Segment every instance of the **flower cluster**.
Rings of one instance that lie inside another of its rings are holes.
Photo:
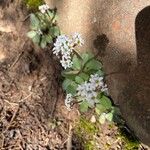
[[[61,54],[61,58],[60,62],[63,68],[64,67],[65,69],[68,68],[72,67],[72,63],[73,64],[71,60],[71,54],[73,50],[72,43],[72,41],[65,35],[60,35],[56,40],[55,44],[54,42],[53,54],[54,54],[58,57],[60,57]]]
[[[44,14],[49,8],[50,7],[46,4],[42,4],[44,5],[39,6],[39,10],[42,11],[40,12]]]
[[[91,106],[93,107],[94,105],[98,100],[97,101],[97,96],[98,92],[107,92],[108,89],[106,84],[104,84],[103,77],[101,77],[97,74],[93,74],[95,75],[91,75],[88,83],[87,81],[80,85],[78,85],[77,90],[77,95],[81,97],[82,99],[87,101],[90,105]]]
[[[53,54],[55,54],[58,58],[62,57],[61,58],[60,62],[62,66],[64,69],[71,68],[73,64],[72,59],[71,61],[72,57],[71,56],[73,51],[75,47],[75,46],[80,45],[84,44],[83,43],[83,39],[82,39],[80,34],[76,33],[75,34],[71,39],[67,36],[66,35],[62,35],[58,36],[55,43],[54,42]]]
[[[72,94],[67,94],[65,101],[65,105],[69,111],[71,108],[71,102],[73,101]]]

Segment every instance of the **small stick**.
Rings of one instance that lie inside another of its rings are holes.
[[[3,100],[10,105],[18,105],[18,103],[14,102],[10,102],[7,100]]]
[[[30,14],[28,15],[22,20],[20,21],[22,22],[26,21],[30,16]]]
[[[17,57],[15,61],[13,63],[9,68],[10,71],[16,64],[20,59],[24,53],[23,51],[21,52],[20,53]]]
[[[31,92],[29,95],[24,98],[23,98],[18,102],[21,103],[19,102],[24,102],[24,100],[25,100],[31,96],[32,94]]]
[[[2,134],[2,143],[0,144],[2,144],[0,148],[3,148],[5,140],[5,137],[3,133]]]
[[[56,108],[57,102],[59,98],[58,95],[59,97],[59,89],[57,89],[57,95],[54,101],[52,108],[52,109],[50,116],[52,120],[53,118],[53,116]],[[58,88],[58,87],[57,86],[57,88]]]
[[[69,132],[67,144],[67,150],[72,150],[72,134],[73,136],[72,128],[73,128],[71,124],[69,126]]]
[[[5,133],[10,127],[16,116],[19,110],[19,107],[21,106],[18,105],[17,109],[14,113],[8,125],[4,131],[3,133]]]

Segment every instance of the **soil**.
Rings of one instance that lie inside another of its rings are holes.
[[[69,130],[71,124],[73,127],[81,116],[76,107],[69,113],[63,103],[64,95],[61,86],[61,68],[55,57],[54,58],[51,52],[51,45],[47,48],[43,50],[33,44],[26,36],[26,34],[29,29],[29,20],[27,19],[28,13],[25,6],[19,1],[7,0],[9,1],[0,1],[0,77],[0,149],[3,150],[59,150],[67,149],[67,144],[70,134]],[[112,128],[107,124],[100,127],[101,132],[95,137],[100,149],[104,149],[121,150],[123,145],[121,140],[116,137],[118,130],[116,126]],[[73,148],[71,149],[82,149],[79,139],[74,135],[72,138]],[[111,146],[107,149],[108,141]],[[90,118],[90,113],[87,117]]]

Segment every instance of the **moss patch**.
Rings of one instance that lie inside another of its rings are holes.
[[[124,150],[138,150],[140,145],[140,143],[137,139],[137,138],[132,135],[132,134],[128,132],[126,128],[120,128],[120,133],[119,137],[122,139]]]
[[[79,139],[77,140],[81,140],[79,141],[82,142],[82,146],[84,150],[96,150],[96,142],[93,137],[94,137],[95,134],[99,131],[95,124],[92,123],[88,120],[82,117],[76,125],[74,132],[75,136]]]
[[[37,10],[40,5],[44,4],[44,1],[42,0],[22,0],[24,1],[26,5],[29,10]]]

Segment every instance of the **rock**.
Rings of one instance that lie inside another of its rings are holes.
[[[50,4],[57,7],[59,16],[59,25],[63,33],[70,34],[74,32],[78,32],[82,34],[86,42],[83,50],[93,50],[97,49],[94,46],[93,41],[98,35],[105,34],[109,40],[108,46],[106,49],[105,43],[100,42],[98,47],[104,48],[106,54],[102,56],[104,67],[107,74],[115,73],[107,77],[107,81],[109,86],[109,90],[112,97],[115,103],[119,104],[124,117],[130,127],[137,135],[143,142],[150,145],[150,120],[148,116],[150,116],[150,112],[148,110],[150,107],[150,82],[149,78],[150,66],[149,59],[150,61],[150,38],[149,40],[150,35],[149,31],[150,25],[150,13],[149,0],[114,0],[110,1],[98,0],[93,1],[89,0],[83,1],[77,0],[73,1],[67,0],[57,0],[53,1],[53,5],[51,0],[45,0]]]
[[[93,115],[90,120],[93,124],[94,123],[96,122],[96,119],[94,115]]]

